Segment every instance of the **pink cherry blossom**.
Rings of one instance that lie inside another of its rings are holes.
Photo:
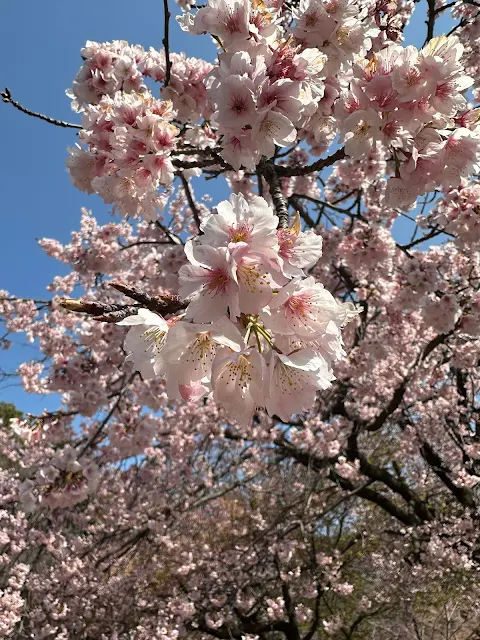
[[[239,287],[234,273],[235,265],[227,248],[215,248],[203,245],[195,245],[190,239],[185,248],[186,254],[191,264],[182,266],[179,273],[180,282],[179,295],[184,298],[193,297],[187,312],[187,318],[192,319],[197,322],[207,322],[217,320],[226,314],[229,308],[232,317],[238,317],[240,313],[238,302],[238,295]]]
[[[135,366],[145,379],[158,375],[158,356],[165,343],[166,338],[169,328],[167,322],[160,316],[146,309],[139,309],[137,315],[128,316],[117,324],[131,327],[125,339],[124,347],[127,353],[127,359],[133,360]]]
[[[340,325],[346,321],[350,312],[350,307],[339,304],[327,290],[320,283],[316,283],[314,277],[309,277],[304,280],[294,279],[277,293],[267,308],[260,314],[267,327],[273,331],[286,335],[291,335],[302,339],[313,340],[324,333],[327,324],[332,320]]]
[[[219,350],[213,363],[212,380],[214,387],[214,399],[223,405],[231,419],[241,425],[249,425],[256,407],[264,405],[264,385],[266,364],[263,357],[256,349],[232,350],[227,347]]]
[[[276,231],[278,224],[278,218],[263,198],[255,196],[247,201],[242,194],[236,195],[232,194],[229,201],[223,201],[217,205],[215,214],[210,215],[202,224],[201,228],[203,235],[199,238],[202,244],[216,247],[227,246],[239,243],[246,243],[251,250],[264,251],[270,247],[274,251],[277,247],[277,240]]]
[[[270,353],[269,374],[268,386],[266,392],[266,409],[270,416],[277,415],[283,420],[288,422],[292,414],[296,414],[311,407],[315,400],[317,389],[325,389],[329,387],[333,378],[333,375],[326,362],[312,350],[303,349],[294,352],[289,355],[279,354],[272,350]]]

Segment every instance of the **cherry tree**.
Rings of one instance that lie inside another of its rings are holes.
[[[65,159],[73,186],[111,205],[112,221],[101,225],[86,208],[68,244],[44,237],[41,248],[68,268],[67,275],[54,278],[44,299],[29,299],[1,291],[2,348],[11,347],[10,335],[20,332],[39,348],[39,358],[22,364],[16,373],[28,393],[58,394],[59,410],[6,419],[0,430],[0,636],[10,638],[262,640],[478,638],[480,432],[478,425],[480,381],[480,188],[477,175],[480,140],[479,82],[480,12],[476,1],[428,2],[425,44],[405,46],[403,32],[416,8],[410,0],[388,3],[365,0],[209,0],[202,8],[182,1],[178,23],[191,37],[212,39],[218,46],[217,60],[210,62],[170,51],[170,10],[166,1],[162,51],[123,42],[87,42],[69,96],[81,124],[59,121],[25,107],[5,89],[3,102],[54,125],[78,130]],[[231,195],[220,202],[194,193],[213,180],[226,180]],[[412,238],[400,241],[392,226],[400,216],[411,222]],[[435,35],[436,18],[452,12],[452,29],[447,35]]]

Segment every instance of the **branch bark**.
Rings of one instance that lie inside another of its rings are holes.
[[[287,228],[289,219],[288,206],[282,191],[279,177],[277,172],[280,167],[277,167],[273,162],[263,159],[259,164],[260,170],[269,186],[270,194],[272,198],[275,209],[279,219],[278,228]]]
[[[164,88],[169,85],[171,76],[171,69],[172,65],[170,57],[169,44],[169,23],[171,15],[169,9],[168,4],[168,0],[163,0],[164,8],[164,36],[162,40],[162,43],[164,47],[166,64],[164,84]]]
[[[332,165],[336,162],[345,158],[345,152],[343,147],[327,158],[321,159],[309,165],[302,167],[291,167],[277,166],[276,169],[278,175],[282,177],[288,177],[304,175],[321,170]]]
[[[182,173],[180,177],[187,199],[188,203],[197,227],[199,234],[201,234],[201,222],[199,212],[195,202],[193,198],[189,183]]]
[[[183,309],[188,305],[188,301],[183,301],[177,296],[164,294],[157,296],[153,296],[136,288],[132,287],[116,282],[110,282],[110,286],[138,303],[137,305],[108,304],[100,302],[85,302],[80,300],[70,299],[64,299],[60,301],[60,306],[69,311],[77,313],[81,313],[92,316],[94,320],[106,322],[118,322],[128,316],[137,314],[140,307],[141,306],[161,315],[173,314]]]
[[[12,98],[10,90],[6,87],[4,91],[0,91],[0,95],[4,103],[10,104],[18,110],[28,115],[42,120],[59,127],[66,128],[71,128],[79,130],[82,129],[82,126],[53,118],[37,112],[35,112],[25,107]]]

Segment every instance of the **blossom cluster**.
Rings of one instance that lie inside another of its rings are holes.
[[[84,501],[88,495],[96,490],[99,477],[99,470],[96,464],[90,461],[86,461],[82,464],[79,459],[79,452],[68,445],[52,456],[52,459],[32,472],[33,477],[25,479],[20,487],[19,498],[24,510],[28,512],[34,510],[37,504],[41,506],[46,506],[52,509],[70,507]]]
[[[463,48],[456,36],[433,38],[420,52],[414,46],[402,47],[392,44],[368,59],[358,59],[353,67],[354,77],[335,105],[335,115],[344,140],[346,154],[355,158],[362,157],[378,145],[387,147],[393,155],[395,175],[387,184],[386,204],[399,207],[412,205],[418,196],[433,190],[437,187],[450,188],[458,186],[462,178],[471,175],[477,168],[476,160],[480,145],[480,130],[476,121],[466,117],[467,101],[463,94],[473,81],[465,72],[461,59]]]
[[[140,215],[149,220],[156,219],[158,210],[163,210],[164,201],[158,190],[160,185],[167,186],[173,181],[174,169],[170,156],[179,129],[170,122],[174,115],[172,102],[154,99],[149,92],[125,94],[119,91],[112,97],[105,95],[97,105],[87,105],[83,111],[82,129],[79,134],[80,144],[70,148],[70,156],[67,160],[67,165],[73,184],[82,191],[99,194],[106,203],[113,203],[122,215],[135,217]]]
[[[253,170],[262,155],[268,158],[273,156],[276,147],[289,146],[305,135],[302,131],[323,126],[323,107],[318,109],[326,92],[324,80],[334,87],[338,82],[332,77],[357,55],[365,55],[372,45],[371,37],[378,35],[379,30],[365,8],[361,9],[357,3],[321,3],[316,0],[303,1],[292,11],[296,26],[285,29],[280,18],[281,6],[271,3],[234,2],[230,0],[209,0],[208,4],[194,15],[187,13],[178,19],[183,29],[193,34],[210,33],[221,45],[224,52],[219,55],[219,62],[210,77],[208,92],[214,110],[212,121],[221,137],[222,157],[237,170],[242,166]],[[338,90],[330,88],[326,103],[338,96]],[[319,132],[320,140],[326,135],[322,128]],[[314,117],[318,110],[321,117],[319,122]],[[329,143],[334,139],[334,134],[329,136]]]
[[[148,90],[144,79],[150,78],[156,82],[164,82],[166,71],[165,52],[151,48],[147,51],[139,45],[130,45],[124,41],[115,41],[103,43],[88,41],[81,52],[84,63],[78,72],[71,89],[67,93],[72,99],[72,108],[81,111],[87,105],[98,105],[104,96],[114,98],[118,91],[126,94],[137,93],[144,93]],[[171,70],[169,85],[163,88],[161,94],[163,99],[172,101],[179,120],[183,122],[187,120],[192,121],[209,117],[210,112],[207,103],[207,93],[204,80],[212,68],[211,64],[203,60],[175,53],[170,53]]]
[[[189,302],[184,314],[166,320],[144,308],[118,323],[131,327],[125,341],[125,349],[144,378],[165,377],[167,392],[170,398],[194,401],[211,394],[216,402],[223,406],[231,419],[246,426],[250,421],[259,406],[285,421],[295,414],[313,407],[317,390],[326,389],[334,378],[331,364],[343,355],[340,327],[357,313],[352,303],[340,303],[311,276],[306,277],[304,270],[312,267],[321,256],[322,238],[312,231],[302,232],[298,215],[290,228],[278,229],[278,218],[262,197],[253,197],[249,202],[240,193],[219,204],[215,212],[202,222],[200,237],[187,241],[185,253],[189,263],[181,267],[179,275],[179,295]]]
[[[455,242],[460,246],[464,248],[469,248],[473,250],[478,250],[480,243],[480,184],[463,184],[448,193],[439,201],[434,209],[428,216],[428,220],[433,223],[439,225],[449,233],[455,235]]]

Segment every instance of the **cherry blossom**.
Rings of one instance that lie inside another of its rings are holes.
[[[111,204],[113,218],[103,223],[85,208],[70,239],[42,238],[40,248],[59,265],[58,273],[35,298],[0,290],[1,349],[12,350],[16,371],[0,371],[5,393],[17,383],[47,409],[11,418],[3,405],[0,441],[0,636],[6,638],[197,639],[322,638],[468,638],[478,630],[479,478],[480,203],[478,181],[480,19],[474,3],[353,1],[209,0],[201,7],[179,0],[179,24],[200,43],[210,37],[219,50],[210,62],[167,50],[177,43],[166,15],[163,50],[120,42],[87,42],[70,94],[79,132],[66,164],[74,186]],[[403,31],[411,16],[426,29],[426,45],[405,45]],[[439,17],[453,20],[447,36],[439,36]],[[3,109],[21,105],[5,90]]]
[[[125,339],[124,347],[127,353],[127,358],[133,359],[135,366],[145,380],[158,374],[158,357],[165,343],[169,328],[167,322],[161,317],[147,309],[139,309],[137,315],[129,316],[118,323],[120,325],[131,326]]]

